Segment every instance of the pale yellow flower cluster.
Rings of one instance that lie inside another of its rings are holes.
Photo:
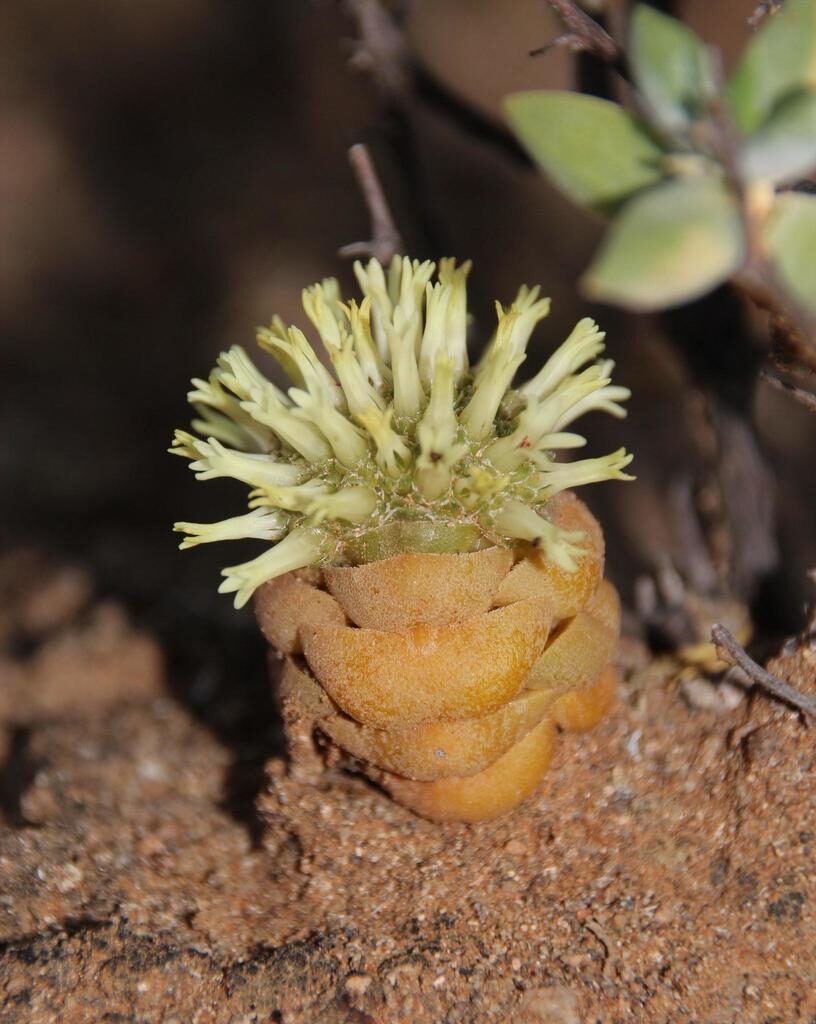
[[[272,543],[257,559],[225,569],[221,592],[234,592],[236,608],[244,605],[261,583],[297,568],[365,560],[367,550],[381,552],[383,529],[425,523],[420,532],[425,550],[451,550],[524,541],[539,545],[548,558],[568,569],[582,553],[581,534],[561,530],[547,519],[547,500],[563,490],[606,479],[631,479],[623,471],[632,458],[623,449],[601,458],[556,462],[557,451],[584,446],[584,437],[565,429],[586,412],[599,409],[620,417],[629,389],[611,384],[612,362],[600,360],[604,336],[592,319],[583,319],[532,379],[512,387],[535,326],[549,313],[549,299],[539,299],[539,289],[522,287],[510,307],[497,306],[497,330],[477,365],[469,366],[466,285],[470,264],[420,262],[397,256],[387,269],[374,260],[354,268],[364,298],[344,301],[333,278],[303,290],[303,304],[335,371],[332,375],[301,330],[276,319],[256,336],[260,346],[276,359],[292,383],[285,392],[268,379],[239,345],[222,354],[207,380],[194,379],[189,398],[198,415],[191,426],[200,436],[178,430],[171,451],[189,458],[198,479],[232,477],[250,486],[248,514],[212,524],[176,523],[175,529],[187,535],[181,547],[217,540],[255,538]],[[365,546],[376,533],[379,544]]]

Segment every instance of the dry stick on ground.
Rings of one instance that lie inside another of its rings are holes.
[[[712,627],[711,638],[717,650],[718,655],[725,661],[740,668],[748,677],[750,681],[781,701],[816,719],[816,698],[802,693],[787,683],[772,675],[752,660],[730,632],[719,623]]]
[[[816,413],[816,395],[791,383],[786,381],[767,370],[763,370],[760,374],[761,379],[768,383],[776,389],[788,394],[811,411]]]
[[[374,256],[381,264],[387,265],[395,255],[404,251],[404,244],[400,233],[396,226],[375,168],[367,148],[364,144],[354,144],[349,151],[349,157],[371,217],[372,237],[370,241],[349,244],[339,250],[341,257]]]

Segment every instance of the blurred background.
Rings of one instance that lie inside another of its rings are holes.
[[[250,618],[215,593],[225,548],[178,553],[173,520],[211,520],[238,513],[243,493],[228,482],[196,483],[183,461],[165,454],[174,429],[190,419],[185,397],[190,376],[205,376],[221,349],[237,342],[252,347],[254,327],[276,313],[300,323],[299,289],[326,275],[338,276],[351,288],[351,269],[336,250],[370,235],[368,216],[346,156],[350,144],[368,143],[412,256],[472,258],[471,297],[477,342],[491,332],[493,299],[510,300],[521,282],[541,284],[554,307],[528,357],[534,370],[579,316],[595,315],[605,327],[618,378],[635,392],[627,422],[591,421],[587,428],[595,454],[624,443],[636,453],[637,484],[594,488],[588,498],[608,528],[610,572],[631,605],[639,578],[682,559],[684,501],[704,451],[694,387],[699,352],[717,352],[720,377],[735,373],[734,402],[749,410],[778,497],[769,533],[733,542],[760,552],[750,595],[773,631],[797,628],[808,593],[807,568],[816,564],[813,422],[807,411],[764,386],[746,393],[729,358],[730,331],[741,330],[760,351],[763,327],[728,297],[689,316],[686,326],[587,305],[575,287],[601,227],[561,197],[532,169],[501,123],[501,97],[518,88],[591,86],[599,70],[561,49],[533,59],[528,52],[558,35],[558,25],[541,0],[423,0],[392,4],[307,0],[4,0],[0,13],[0,545],[7,554],[23,547],[89,567],[100,593],[115,595],[161,638],[166,652],[196,666],[201,687],[205,664],[238,649],[257,674],[261,656]],[[727,65],[744,44],[752,2],[666,4],[724,50]],[[732,482],[734,501],[744,500],[738,475]]]

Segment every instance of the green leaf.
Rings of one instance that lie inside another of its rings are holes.
[[[807,88],[816,88],[816,0],[787,0],[778,12],[768,18],[749,43],[728,85],[728,95],[737,126],[745,135],[755,131],[766,119],[778,101],[789,93]]]
[[[816,166],[816,92],[805,91],[788,96],[779,103],[763,126],[745,142],[741,158],[743,174],[750,180],[768,180],[776,182],[795,179],[805,174]]]
[[[736,199],[715,177],[677,178],[659,185],[629,202],[612,224],[597,255],[581,282],[590,297],[641,311],[657,310],[697,298],[725,280],[740,266],[744,257],[744,240]]]
[[[553,181],[576,202],[603,211],[661,178],[663,154],[642,123],[617,104],[591,96],[561,91],[533,91],[512,94],[506,98],[505,107],[510,124],[533,158]]]
[[[704,113],[707,102],[715,91],[710,53],[704,44],[681,22],[644,4],[638,4],[631,19],[629,52],[635,81],[658,121],[671,131],[685,127]]]
[[[782,282],[796,300],[816,313],[816,195],[791,192],[778,195],[767,224],[765,235],[771,258]]]

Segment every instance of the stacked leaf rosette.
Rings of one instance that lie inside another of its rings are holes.
[[[592,320],[583,320],[530,381],[512,386],[534,327],[550,308],[535,289],[522,288],[510,307],[497,306],[498,328],[479,363],[471,368],[467,359],[466,266],[442,260],[437,283],[430,282],[435,266],[397,257],[387,271],[374,261],[356,268],[365,299],[344,303],[333,280],[304,291],[304,305],[338,375],[335,381],[301,332],[278,321],[258,336],[294,382],[286,393],[270,382],[239,348],[225,353],[208,381],[194,381],[195,427],[206,439],[179,431],[174,451],[189,456],[199,477],[232,476],[252,486],[249,514],[215,524],[178,523],[188,546],[208,540],[253,537],[276,542],[254,561],[226,569],[221,590],[235,592],[238,607],[254,595],[259,623],[270,644],[286,658],[278,689],[290,738],[320,735],[326,749],[343,752],[408,808],[433,820],[480,821],[508,812],[533,792],[551,761],[557,727],[588,729],[606,713],[614,698],[616,675],[610,664],[620,626],[616,590],[603,579],[604,545],[599,524],[570,488],[624,475],[630,456],[621,450],[607,457],[563,462],[556,455],[586,443],[565,427],[592,408],[620,416],[628,390],[611,384],[612,361],[600,361],[604,337]]]

